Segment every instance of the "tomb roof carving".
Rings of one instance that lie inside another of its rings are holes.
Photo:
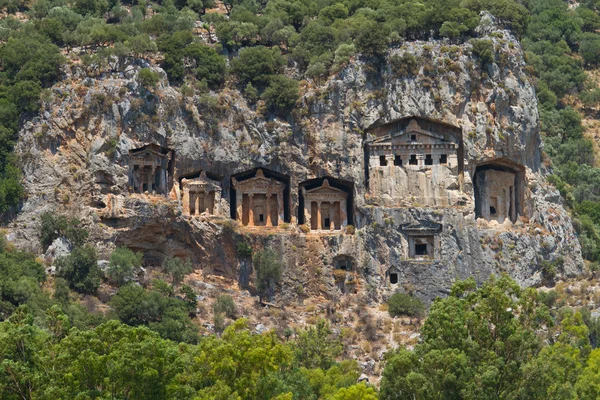
[[[432,221],[414,221],[407,223],[401,225],[401,230],[405,233],[409,235],[414,236],[430,234],[438,233],[442,231],[442,224]]]
[[[304,193],[310,197],[329,198],[333,198],[338,199],[342,198],[345,199],[348,197],[348,193],[340,189],[330,186],[328,179],[324,179],[322,185],[318,187],[310,189],[303,188]]]
[[[262,169],[258,169],[254,177],[239,181],[235,178],[232,178],[232,182],[235,189],[238,190],[251,193],[265,193],[268,191],[282,191],[286,185],[284,183],[272,178],[268,178],[264,176]]]
[[[397,145],[418,148],[422,146],[439,146],[455,148],[457,147],[457,141],[451,134],[434,132],[430,130],[423,129],[416,119],[411,119],[407,127],[398,127],[390,126],[388,133],[374,139],[370,144],[372,146],[386,146]],[[423,143],[423,136],[430,138],[431,143]],[[410,138],[417,133],[418,140],[414,141]]]
[[[188,190],[193,192],[198,191],[215,191],[220,190],[220,185],[215,181],[207,177],[206,171],[202,171],[198,177],[189,179],[183,178],[181,181],[183,188],[187,188]]]

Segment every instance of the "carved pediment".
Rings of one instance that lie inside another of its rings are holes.
[[[430,131],[421,127],[417,119],[411,119],[408,125],[403,128],[396,127],[397,130],[388,130],[386,134],[378,137],[372,141],[370,145],[374,147],[381,146],[401,146],[425,144],[426,145],[439,144],[450,145],[455,147],[457,146],[456,141],[451,135]],[[416,140],[412,137],[416,135]]]
[[[340,201],[344,201],[348,198],[348,193],[340,189],[330,186],[328,179],[324,179],[322,185],[318,187],[310,189],[302,188],[305,198],[309,201],[321,201],[325,202]]]
[[[414,236],[432,234],[438,233],[442,231],[442,224],[431,221],[426,221],[415,221],[407,223],[401,225],[401,230],[408,235]]]
[[[189,191],[193,192],[200,191],[217,191],[221,189],[219,184],[215,181],[207,177],[206,172],[202,171],[199,177],[191,179],[182,179],[182,188]]]
[[[285,184],[281,182],[274,179],[265,177],[263,172],[260,168],[256,173],[255,177],[243,180],[244,181],[237,181],[237,179],[233,178],[232,179],[234,189],[243,192],[253,193],[257,193],[278,192],[283,191]]]

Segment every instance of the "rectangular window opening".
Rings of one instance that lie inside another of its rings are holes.
[[[385,156],[383,155],[379,157],[380,166],[387,166],[387,161]]]
[[[412,142],[416,142],[417,140],[417,135],[411,135],[411,140]]]
[[[402,166],[402,160],[400,155],[396,155],[394,159],[394,165],[397,166]]]
[[[432,156],[431,154],[427,154],[425,158],[425,165],[433,165],[433,161]]]
[[[447,154],[441,154],[440,159],[440,164],[445,165],[447,164]]]
[[[427,244],[415,244],[415,255],[418,256],[426,256],[428,255],[427,248]]]
[[[414,154],[413,154],[410,156],[409,165],[416,165],[418,164],[417,160],[417,156]]]
[[[390,276],[390,283],[393,284],[397,284],[398,282],[398,274],[396,273],[391,273]]]
[[[264,222],[264,214],[259,214],[259,222]]]

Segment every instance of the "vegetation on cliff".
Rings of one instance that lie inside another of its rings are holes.
[[[314,326],[295,331],[254,333],[244,318],[233,321],[220,336],[212,335],[198,336],[188,316],[196,307],[194,299],[173,296],[182,289],[163,282],[154,282],[150,290],[134,284],[124,284],[111,302],[115,314],[91,313],[69,299],[76,295],[57,279],[55,292],[41,287],[46,278],[42,265],[32,257],[2,243],[0,251],[0,288],[2,321],[0,325],[0,391],[3,399],[64,398],[122,398],[151,399],[167,398],[226,399],[333,399],[361,400],[419,398],[514,398],[533,399],[566,398],[595,399],[600,395],[600,349],[596,349],[600,327],[598,320],[567,307],[556,305],[556,296],[521,288],[507,276],[491,279],[478,290],[472,280],[455,283],[448,298],[435,300],[423,327],[421,340],[413,350],[401,348],[387,353],[380,391],[365,382],[357,383],[361,370],[356,361],[346,359],[340,333],[334,333],[329,322],[321,320]],[[223,296],[215,305],[215,311],[236,318],[236,312],[230,299]],[[115,259],[132,259],[136,256],[119,254]]]

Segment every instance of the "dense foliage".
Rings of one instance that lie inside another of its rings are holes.
[[[581,313],[565,308],[551,313],[534,289],[522,289],[506,276],[491,280],[477,290],[473,280],[456,283],[448,298],[434,302],[421,332],[421,341],[412,352],[402,348],[389,353],[382,380],[380,399],[405,399],[409,398],[428,399],[597,399],[600,394],[598,387],[600,380],[598,365],[599,349],[592,350],[590,343],[590,330]]]

